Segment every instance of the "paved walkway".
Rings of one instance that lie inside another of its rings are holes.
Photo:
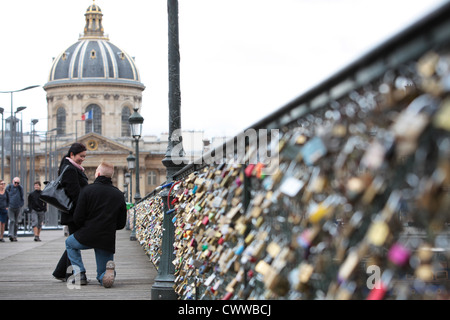
[[[82,250],[83,260],[87,270],[87,276],[90,281],[88,285],[77,288],[68,283],[57,280],[52,277],[52,272],[65,248],[65,237],[62,230],[42,230],[41,235],[42,242],[35,242],[33,236],[19,236],[17,242],[11,242],[5,236],[5,242],[0,244],[0,300],[32,300],[36,299],[43,300],[101,300],[105,299],[130,300],[151,300],[151,288],[157,275],[157,271],[146,255],[138,242],[129,240],[130,230],[123,229],[117,232],[116,249],[115,259],[117,276],[113,287],[108,289],[101,287],[96,279],[96,267],[94,250]]]

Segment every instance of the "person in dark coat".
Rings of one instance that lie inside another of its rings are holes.
[[[43,222],[45,217],[45,213],[47,210],[47,205],[44,201],[40,200],[40,196],[42,192],[41,189],[41,181],[35,181],[34,186],[34,191],[29,194],[28,199],[28,208],[31,213],[32,226],[35,238],[34,237],[34,241],[40,241],[40,234]]]
[[[97,168],[95,175],[96,179],[93,183],[82,189],[78,201],[73,217],[73,221],[79,228],[75,233],[69,236],[66,240],[66,247],[68,255],[74,269],[75,279],[80,279],[80,284],[87,284],[86,271],[82,259],[80,250],[91,249],[95,250],[97,269],[97,279],[103,286],[108,288],[112,286],[115,276],[115,269],[114,260],[116,236],[116,231],[124,228],[126,224],[126,216],[127,210],[123,194],[119,189],[112,185],[112,178],[114,170],[114,166],[103,161]]]
[[[73,213],[74,213],[80,192],[84,187],[88,185],[88,179],[84,172],[84,168],[81,166],[86,156],[86,151],[87,149],[85,145],[81,143],[73,143],[69,149],[67,155],[62,158],[58,172],[58,176],[67,165],[68,169],[64,173],[61,183],[68,196],[72,201],[74,205],[69,213],[61,212],[60,210],[61,224],[68,226],[69,235],[74,233],[78,228],[73,219]],[[65,281],[73,274],[69,271],[70,261],[67,255],[67,251],[64,251],[52,275],[59,280]]]

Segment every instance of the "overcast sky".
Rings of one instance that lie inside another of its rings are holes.
[[[382,42],[443,4],[442,0],[179,0],[179,21],[182,130],[204,130],[206,136],[232,136],[273,112]],[[16,90],[33,85],[44,85],[47,81],[53,58],[77,41],[85,25],[84,13],[93,0],[22,0],[18,1],[2,1],[0,9],[1,48],[0,53],[0,91]],[[96,0],[103,13],[103,26],[111,42],[135,58],[144,86],[141,114],[144,118],[144,134],[157,135],[168,130],[168,89],[167,0]],[[41,87],[14,94],[13,107],[28,106],[23,112],[24,130],[29,132],[31,119],[39,119],[36,130],[47,131],[47,107],[45,91]],[[0,107],[5,108],[5,116],[9,118],[11,106],[10,94],[0,94]]]

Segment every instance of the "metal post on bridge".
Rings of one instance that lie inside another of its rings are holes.
[[[187,163],[184,157],[184,151],[182,146],[180,109],[181,101],[179,65],[180,59],[178,29],[178,0],[167,0],[168,20],[168,46],[169,50],[168,55],[169,89],[169,138],[168,145],[165,157],[162,161],[167,170],[167,183],[172,182],[174,174],[182,168]],[[172,262],[174,258],[174,250],[173,246],[174,240],[174,227],[172,220],[174,213],[167,213],[170,209],[167,204],[171,199],[168,188],[165,188],[161,193],[164,205],[162,249],[162,253],[159,264],[158,273],[151,291],[151,296],[152,300],[173,300],[177,299],[177,295],[174,289],[174,266]]]

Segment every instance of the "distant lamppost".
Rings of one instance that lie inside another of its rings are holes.
[[[123,188],[124,192],[123,190],[124,200],[126,202],[128,202],[128,184],[126,183],[123,184]]]
[[[129,173],[125,174],[125,178],[128,182],[129,180],[130,188],[130,198],[129,202],[132,202],[132,176],[131,176],[134,169],[135,169],[136,159],[133,155],[131,151],[128,157],[126,158],[128,167]]]
[[[57,128],[53,128],[45,133],[45,181],[47,181],[50,179],[49,176],[50,171],[48,170],[50,162],[50,158],[47,145],[48,145],[48,134],[54,132],[58,130]],[[50,153],[51,151],[51,136],[50,138]]]
[[[129,172],[125,173],[125,184],[127,185],[127,189],[126,200],[128,203],[130,198],[131,201],[131,193],[132,195],[131,186],[131,176]],[[130,191],[130,195],[128,195],[128,190]]]
[[[135,165],[135,158],[132,153],[132,151],[130,151],[129,156],[126,158],[127,162],[127,166],[129,171],[130,172],[125,174],[125,179],[129,181],[130,185],[130,193],[129,202],[132,203],[132,175],[131,177],[133,169],[134,171]],[[136,215],[135,214],[135,210],[133,209],[133,230],[130,236],[130,240],[134,241],[135,240],[132,240],[136,238],[135,234],[135,230],[134,227]]]
[[[14,153],[13,159],[12,157],[14,164],[14,169],[12,170],[13,174],[11,177],[12,180],[16,175],[16,168],[15,164],[17,147],[16,144],[17,135],[16,134],[16,114],[26,109],[28,107],[24,106],[19,106],[14,113],[13,122],[13,130],[14,132],[12,141],[13,141],[14,146],[13,151],[14,149],[13,155]],[[20,133],[21,151],[19,159],[20,173],[20,179],[26,184],[25,180],[23,178],[23,168],[22,164],[23,156],[23,138],[22,118],[21,116],[20,125]]]
[[[30,138],[31,136],[30,145],[30,169],[29,167],[30,173],[30,183],[29,190],[30,188],[30,193],[33,192],[33,189],[35,177],[35,137],[35,126],[38,121],[38,119],[32,119],[31,122],[31,129]]]
[[[4,177],[4,108],[0,107],[0,111],[2,118],[2,142],[1,146],[2,150],[1,151],[1,178],[3,181]]]
[[[129,122],[131,130],[131,136],[135,139],[136,151],[135,171],[136,173],[136,189],[134,198],[135,202],[135,206],[141,199],[140,193],[139,170],[140,170],[139,165],[139,140],[142,134],[142,127],[144,119],[138,112],[138,108],[134,108],[134,112],[129,118]],[[133,230],[129,240],[136,240],[136,231],[135,222],[134,220]],[[134,218],[135,220],[135,213]]]
[[[34,86],[29,86],[18,90],[8,91],[0,91],[0,93],[10,93],[11,101],[11,107],[10,105],[11,111],[11,124],[10,128],[11,138],[11,144],[10,165],[10,174],[11,182],[15,174],[15,169],[13,165],[14,161],[11,159],[14,159],[13,143],[13,134],[14,134],[12,129],[13,119],[12,120],[13,114],[13,93],[18,92],[24,91],[41,86],[39,85],[32,85]],[[2,154],[2,158],[3,160],[3,156]],[[15,122],[14,125],[15,127]]]

